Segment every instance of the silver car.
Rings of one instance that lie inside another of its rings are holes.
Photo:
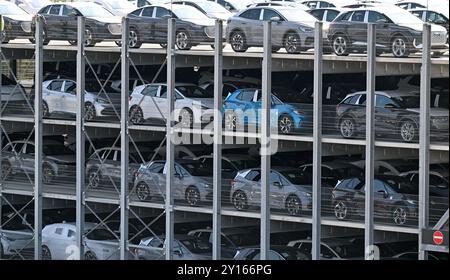
[[[59,113],[75,115],[77,108],[76,85],[75,81],[67,79],[56,79],[43,82],[42,90],[43,89],[42,99],[43,113],[44,116],[49,116],[54,113]],[[120,99],[120,94],[110,94],[106,95],[103,91],[99,94],[85,91],[85,120],[91,120],[97,117],[119,116],[120,113],[119,109]]]
[[[250,47],[261,47],[263,44],[263,21],[273,21],[271,38],[273,51],[277,51],[281,48],[285,48],[288,53],[298,53],[313,48],[314,36],[314,24],[318,20],[304,10],[286,6],[269,6],[267,7],[256,7],[245,10],[233,16],[228,20],[226,29],[227,38],[232,48],[236,52],[244,52]]]
[[[211,260],[212,252],[212,245],[208,242],[202,240],[188,235],[176,235],[174,236],[173,253],[173,260]],[[164,256],[165,236],[155,236],[142,239],[137,250],[137,257],[142,260],[160,260],[165,258]]]
[[[191,206],[196,206],[205,201],[212,201],[213,184],[212,169],[205,168],[205,164],[200,161],[181,159],[175,163],[175,171],[172,188],[173,199],[184,200]],[[146,164],[141,165],[135,176],[134,185],[138,199],[142,201],[148,200],[154,197],[165,197],[166,179],[166,171],[167,167],[165,161],[153,161]]]
[[[310,185],[302,185],[302,178],[300,173],[297,169],[279,167],[272,170],[270,177],[270,205],[272,209],[282,209],[287,211],[291,215],[298,215],[303,211],[311,210],[312,200],[311,194],[312,188]],[[237,210],[246,210],[250,206],[261,206],[261,170],[258,168],[244,170],[240,172],[231,183],[231,202]]]

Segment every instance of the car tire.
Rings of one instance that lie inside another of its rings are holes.
[[[86,251],[84,258],[85,256],[85,260],[98,260],[95,254],[96,253],[91,252],[93,251],[88,251],[87,253]]]
[[[404,36],[398,35],[399,36],[394,36],[394,37],[391,41],[391,51],[394,56],[395,57],[400,58],[409,56],[409,51],[410,53],[408,42],[406,38]]]
[[[92,169],[88,171],[87,183],[88,185],[86,186],[93,188],[91,189],[96,189],[101,186],[102,176],[101,172],[97,169]]]
[[[85,105],[85,120],[88,121],[93,120],[95,118],[96,114],[95,106],[91,103],[90,102],[86,102]]]
[[[147,201],[151,199],[151,194],[149,186],[144,182],[139,182],[136,186],[136,194],[137,198],[141,201]]]
[[[230,39],[230,43],[233,50],[233,51],[238,52],[243,52],[247,51],[248,47],[246,42],[246,38],[244,33],[241,31],[235,31],[231,34]]]
[[[47,246],[43,245],[42,248],[42,259],[45,260],[52,260],[52,256],[50,250]]]
[[[301,52],[301,40],[299,35],[295,32],[289,32],[284,36],[283,45],[287,53],[292,54],[297,54]]]
[[[417,140],[418,138],[419,131],[416,125],[413,121],[409,120],[406,120],[401,122],[399,130],[400,136],[401,139],[405,142],[413,142]]]
[[[248,208],[248,200],[246,195],[243,191],[237,190],[239,191],[234,192],[232,198],[232,202],[235,209],[239,211],[247,210]]]
[[[338,220],[344,220],[348,219],[351,215],[350,214],[351,211],[349,203],[343,200],[339,200],[335,202],[334,205],[333,209],[335,217]]]
[[[176,47],[180,50],[190,50],[192,46],[191,38],[189,34],[186,30],[182,29],[181,29],[177,31],[175,37],[175,41]]]
[[[94,40],[94,36],[93,32],[91,28],[87,27],[85,30],[84,38],[85,42],[84,43],[85,47],[91,47],[95,46],[96,42]]]
[[[73,46],[76,46],[77,45],[77,41],[75,40],[68,40],[69,44]]]
[[[0,177],[2,180],[6,180],[6,179],[10,173],[11,174],[12,169],[11,165],[9,161],[3,161],[2,163]]]
[[[291,134],[294,129],[294,123],[292,117],[288,115],[281,115],[278,121],[278,129],[281,134]]]
[[[142,46],[142,42],[143,41],[139,40],[139,34],[135,28],[130,28],[129,35],[129,47],[132,48],[139,48]]]
[[[187,188],[185,194],[185,199],[189,206],[198,206],[201,200],[200,192],[199,191],[197,187],[191,186]]]
[[[144,118],[142,109],[138,106],[132,106],[129,112],[129,118],[130,122],[136,125],[136,124],[140,124],[144,122]]]
[[[356,123],[353,118],[349,117],[343,117],[339,123],[339,129],[342,137],[345,138],[354,138],[356,135]]]
[[[42,182],[45,184],[50,184],[55,180],[56,174],[55,170],[48,164],[46,163],[44,163],[42,167]]]
[[[393,207],[392,212],[392,220],[394,224],[398,226],[402,226],[406,224],[408,221],[408,208],[403,205],[397,205]]]
[[[285,207],[287,211],[290,216],[298,216],[301,212],[302,208],[302,204],[301,201],[297,195],[292,195],[288,196],[285,203]]]
[[[348,47],[349,49],[349,42],[346,36],[342,35],[343,34],[338,34],[333,37],[332,46],[332,48],[335,54],[339,56],[348,56],[349,54]]]
[[[165,49],[167,49],[167,43],[160,43],[160,46]]]
[[[225,130],[230,131],[236,131],[237,129],[238,123],[237,116],[232,112],[228,111],[225,113],[224,122],[224,126]]]
[[[191,110],[187,108],[183,108],[180,112],[179,118],[179,122],[183,128],[191,128],[193,125],[193,114]]]
[[[42,103],[42,110],[43,114],[42,112],[43,117],[46,117],[50,116],[48,105],[44,100]]]

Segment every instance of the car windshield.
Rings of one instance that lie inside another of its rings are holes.
[[[223,7],[220,5],[213,2],[208,1],[206,2],[197,3],[202,9],[206,11],[206,13],[228,13],[228,10],[227,10]]]
[[[184,5],[173,5],[172,8],[173,13],[180,19],[185,20],[193,19],[198,20],[209,20],[211,19],[197,9],[193,7]]]
[[[97,93],[104,90],[105,92],[110,93],[119,93],[121,92],[117,90],[108,85],[103,85],[103,90],[102,89],[102,85],[100,85],[97,81],[93,81],[91,82],[87,82],[85,83],[85,87],[86,91],[91,92]]]
[[[398,104],[399,104],[401,108],[419,108],[420,106],[420,97],[418,96],[401,96],[397,97],[393,97],[392,99]]]
[[[105,229],[100,228],[90,231],[86,236],[87,238],[91,240],[115,240],[116,238],[111,232]]]
[[[356,177],[363,176],[364,173],[363,170],[356,167],[346,167],[344,168],[340,168],[334,169],[336,179],[337,178],[343,178]]]
[[[114,9],[134,9],[136,8],[133,4],[126,0],[107,0],[106,2]]]
[[[184,96],[188,98],[214,98],[214,95],[199,87],[194,85],[189,85],[187,86],[176,86],[176,89]]]
[[[212,248],[211,243],[204,241],[200,239],[186,239],[184,240],[180,240],[179,242],[185,246],[191,253],[198,254],[205,254],[210,253],[212,252]]]
[[[0,14],[5,15],[28,15],[24,10],[15,5],[11,3],[4,3],[0,4]]]
[[[212,166],[207,164],[207,163],[199,161],[192,162],[182,163],[182,167],[186,169],[192,176],[198,176],[209,177],[213,176],[213,173]]]
[[[400,8],[392,8],[388,9],[384,9],[383,12],[385,14],[396,24],[423,24],[422,20],[417,17],[408,11]]]
[[[364,256],[364,251],[362,247],[360,246],[355,246],[354,244],[342,245],[343,244],[339,245],[329,246],[342,258],[358,258]]]
[[[301,176],[301,172],[299,170],[293,169],[291,170],[286,170],[280,171],[281,174],[293,184],[298,185],[304,183],[303,176]]]
[[[292,21],[304,23],[310,25],[314,24],[317,20],[315,17],[308,13],[304,11],[297,9],[278,9],[278,10],[288,21]]]
[[[47,155],[45,156],[58,155],[70,155],[75,153],[70,149],[63,145],[59,144],[55,144],[45,145],[44,143],[43,148],[43,154]]]
[[[258,244],[259,242],[258,238],[254,238],[256,237],[252,234],[248,234],[238,233],[239,234],[235,234],[227,235],[227,236],[233,243],[235,245],[239,247],[244,246],[249,246]]]
[[[83,16],[88,17],[113,17],[113,14],[108,11],[102,7],[98,5],[82,5],[78,6],[78,4],[75,8],[79,10]]]

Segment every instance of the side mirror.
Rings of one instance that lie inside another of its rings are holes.
[[[281,188],[282,186],[280,182],[274,182],[273,185],[277,187]]]
[[[281,20],[281,18],[277,16],[275,16],[269,19],[272,21],[275,22],[280,22]]]
[[[181,257],[183,255],[181,251],[179,250],[174,250],[173,254],[174,252],[174,255]]]

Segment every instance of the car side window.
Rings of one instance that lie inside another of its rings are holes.
[[[432,23],[439,23],[441,24],[448,23],[448,20],[444,18],[441,14],[435,13],[437,12],[428,11],[427,15],[426,16],[426,21]]]
[[[165,16],[171,16],[171,12],[168,10],[164,8],[157,7],[156,9],[156,13],[155,17],[157,18],[161,18]]]
[[[237,99],[248,102],[252,101],[254,96],[254,90],[243,90],[237,97]]]
[[[66,81],[64,85],[64,92],[71,93],[75,93],[76,89],[76,83],[72,81]]]
[[[156,248],[163,248],[164,244],[163,240],[162,240],[158,238],[156,238],[152,239],[149,243],[149,246]]]
[[[152,164],[151,164],[148,170],[151,172],[156,173],[163,173],[164,165],[163,163],[157,162]]]
[[[348,21],[353,13],[354,12],[348,12],[346,13],[340,17],[337,21]]]
[[[311,13],[310,14],[317,18],[317,19],[322,20],[324,12],[326,11],[324,10],[313,10],[309,12]]]
[[[153,13],[154,7],[146,7],[148,8],[144,8],[142,12],[142,16],[147,17],[152,17],[153,15]]]
[[[365,15],[366,11],[355,11],[352,16],[350,21],[353,22],[364,22]]]
[[[273,17],[277,17],[281,20],[283,21],[283,19],[278,13],[273,10],[269,9],[263,9],[263,19],[264,21],[268,21],[272,19]]]
[[[254,181],[259,181],[260,177],[260,171],[256,170],[253,170],[249,172],[245,177],[247,180]]]
[[[390,21],[387,17],[380,13],[373,11],[369,11],[368,18],[368,22],[373,23],[389,23]]]
[[[339,14],[340,13],[334,10],[328,10],[327,13],[326,18],[325,20],[329,22],[333,21]]]
[[[59,228],[56,228],[54,233],[57,235],[62,235],[63,231],[63,228],[57,227]]]
[[[389,98],[385,96],[381,95],[376,95],[375,98],[375,106],[378,107],[383,108],[387,105],[392,105],[396,107],[397,107],[395,103]]]
[[[75,237],[75,231],[71,230],[68,230],[67,237],[70,238]]]
[[[146,87],[145,87],[141,93],[141,94],[145,96],[156,97],[158,89],[158,87],[156,86],[148,86]]]
[[[50,90],[55,91],[61,91],[61,86],[62,88],[63,81],[59,80],[51,82],[47,88]]]
[[[49,13],[51,15],[58,15],[60,14],[61,6],[62,5],[53,5],[50,10]]]
[[[375,193],[380,192],[386,192],[385,183],[380,180],[374,180],[374,191]]]
[[[253,20],[259,20],[261,11],[261,9],[249,9],[241,14],[240,17]]]
[[[63,6],[63,10],[62,15],[69,16],[77,16],[79,14],[74,8],[67,6]]]
[[[271,184],[277,183],[281,184],[282,183],[279,175],[275,172],[271,172],[270,176],[270,180]]]
[[[37,13],[41,14],[48,14],[49,11],[52,6],[53,5],[49,6],[48,6],[42,9],[40,9],[42,10]]]
[[[418,18],[422,19],[423,11],[411,11],[411,13],[417,17],[420,17]]]
[[[330,259],[334,257],[335,257],[333,253],[327,246],[321,245],[321,256],[324,258]]]
[[[308,255],[311,254],[312,246],[312,244],[308,242],[304,242],[303,244],[302,242],[299,248],[302,252]]]
[[[360,95],[355,95],[350,97],[349,97],[344,100],[344,104],[347,104],[356,105],[358,100],[360,97]]]

